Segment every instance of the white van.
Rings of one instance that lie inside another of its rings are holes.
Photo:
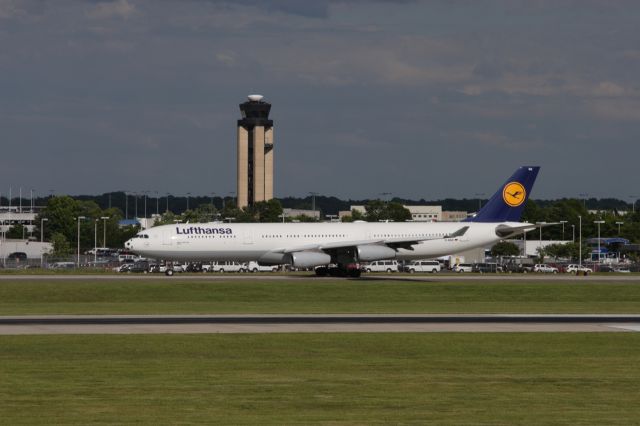
[[[259,262],[251,261],[248,264],[247,269],[248,271],[253,273],[260,272],[277,272],[279,267],[277,266],[279,265],[262,266],[257,263]]]
[[[362,270],[366,272],[385,272],[390,273],[399,271],[398,264],[397,260],[380,260],[378,261],[374,261],[367,264],[363,266]]]
[[[417,272],[427,272],[436,273],[441,271],[441,266],[438,261],[426,260],[420,260],[416,261],[412,261],[408,263],[408,264],[404,266],[404,272],[414,273]]]
[[[212,262],[211,267],[209,270],[211,272],[217,272],[221,273],[228,272],[246,272],[247,268],[246,264],[232,261],[225,261],[221,262]]]

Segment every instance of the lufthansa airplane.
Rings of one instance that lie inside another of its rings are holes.
[[[192,223],[157,226],[140,232],[125,243],[125,247],[137,254],[156,259],[190,261],[256,261],[264,265],[288,264],[301,268],[317,267],[316,274],[359,276],[358,262],[391,259],[405,260],[434,258],[480,247],[487,247],[498,241],[536,228],[535,224],[520,222],[521,215],[540,168],[524,166],[519,168],[499,189],[476,215],[462,222],[386,222],[318,223]],[[167,275],[173,275],[172,268],[167,268]],[[328,269],[329,264],[338,265]]]

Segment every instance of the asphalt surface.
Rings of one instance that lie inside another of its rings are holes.
[[[326,332],[607,332],[640,331],[640,315],[425,315],[325,315],[170,315],[38,316],[0,316],[0,335],[37,334],[135,334],[178,333],[182,334],[199,333],[303,333]]]
[[[61,274],[39,275],[5,274],[0,274],[0,281],[39,280],[59,280],[72,281],[81,280],[85,281],[90,280],[180,280],[184,279],[201,281],[240,280],[260,280],[265,281],[282,280],[333,280],[337,279],[356,280],[435,281],[574,281],[578,282],[601,281],[607,281],[640,282],[640,275],[630,274],[604,274],[600,275],[578,276],[567,274],[457,274],[450,273],[432,274],[410,274],[402,273],[380,274],[363,274],[361,278],[317,277],[311,274],[307,275],[295,275],[266,273],[250,274],[236,274],[232,273],[218,274],[208,273],[210,274],[177,274],[172,277],[168,277],[161,274],[99,274],[91,275]]]

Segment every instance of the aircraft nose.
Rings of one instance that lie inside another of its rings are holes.
[[[132,240],[127,240],[124,245],[127,249],[132,249],[133,247]]]

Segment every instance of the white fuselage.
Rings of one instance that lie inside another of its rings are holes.
[[[501,239],[494,233],[497,225],[523,225],[519,223],[502,222],[498,223],[451,222],[424,223],[412,222],[371,223],[367,222],[342,223],[215,223],[179,224],[154,227],[140,232],[137,237],[127,241],[125,246],[137,254],[155,259],[197,261],[239,261],[264,260],[265,255],[283,250],[302,251],[308,247],[312,250],[315,245],[358,242],[368,244],[386,240],[415,238],[422,241],[412,245],[412,249],[401,248],[397,250],[396,258],[402,260],[435,258],[479,247],[488,247]],[[446,238],[465,226],[470,227],[461,237]]]

